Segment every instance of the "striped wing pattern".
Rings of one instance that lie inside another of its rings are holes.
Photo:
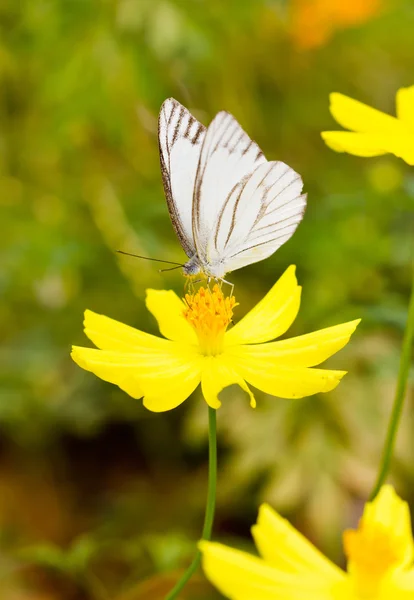
[[[196,250],[193,238],[192,213],[193,194],[201,147],[205,134],[206,129],[187,109],[174,99],[170,98],[165,101],[161,107],[158,124],[158,132],[161,170],[164,189],[170,216],[174,228],[184,250],[189,257],[193,256]]]
[[[206,263],[214,260],[214,236],[223,207],[227,197],[241,185],[241,181],[259,165],[267,162],[262,152],[256,143],[250,139],[233,116],[223,111],[218,113],[209,126],[202,145],[195,183],[193,202],[193,235],[197,252],[202,262]]]
[[[215,256],[220,256],[225,263],[226,271],[231,271],[264,259],[271,255],[291,237],[302,219],[306,206],[306,194],[302,194],[303,183],[300,175],[283,162],[271,161],[261,165],[246,177],[226,200],[220,215],[214,241]]]
[[[302,194],[303,183],[301,177],[285,163],[277,161],[268,162],[257,144],[251,140],[232,115],[226,112],[218,113],[207,129],[192,116],[187,109],[174,99],[168,99],[162,105],[159,118],[159,140],[161,169],[164,188],[171,220],[183,248],[190,258],[196,253],[202,267],[221,264],[226,272],[234,270],[268,257],[291,237],[302,219],[306,205],[306,195]]]

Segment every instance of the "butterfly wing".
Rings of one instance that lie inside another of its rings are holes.
[[[193,201],[193,219],[192,224],[193,236],[198,256],[203,263],[210,263],[215,261],[219,256],[214,242],[218,224],[222,218],[222,213],[229,201],[238,191],[244,178],[260,165],[267,162],[262,152],[256,143],[250,139],[233,116],[226,112],[219,112],[208,127],[203,140],[195,181]]]
[[[196,249],[193,237],[192,216],[192,210],[193,194],[202,143],[204,139],[206,129],[200,122],[195,119],[187,109],[174,99],[170,98],[163,103],[160,110],[158,125],[158,132],[161,170],[164,189],[171,221],[183,248],[187,255],[191,257],[195,254]]]
[[[306,203],[306,196],[301,195],[302,183],[300,176],[282,162],[268,162],[256,143],[250,139],[231,114],[224,112],[218,113],[207,129],[192,116],[187,109],[174,99],[168,99],[162,105],[159,118],[159,140],[161,169],[164,188],[171,220],[184,250],[190,258],[196,253],[203,264],[221,262],[228,272],[266,258],[290,238],[302,218]]]
[[[303,183],[301,177],[285,163],[277,161],[268,162],[256,143],[251,140],[230,113],[220,112],[207,129],[202,146],[195,182],[193,204],[193,236],[197,252],[202,262],[211,265],[220,263],[227,272],[261,260],[269,256],[291,237],[302,218],[306,204],[306,196],[301,194]]]
[[[301,177],[285,163],[278,161],[271,161],[258,166],[254,172],[245,177],[228,200],[222,212],[215,234],[215,249],[223,262],[226,272],[263,260],[272,254],[292,236],[303,217],[306,206],[306,194],[302,194],[303,183]]]

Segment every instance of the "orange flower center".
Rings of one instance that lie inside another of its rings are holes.
[[[392,570],[404,564],[406,547],[403,540],[388,528],[377,522],[365,524],[363,518],[359,524],[358,529],[345,531],[343,537],[345,553],[349,561],[349,569],[354,581],[355,589],[358,597],[362,599],[368,599],[376,597],[381,580]]]
[[[207,355],[215,355],[220,354],[222,350],[224,334],[233,317],[233,309],[237,304],[234,296],[225,297],[220,287],[216,284],[213,289],[201,287],[196,293],[186,294],[184,300],[187,307],[184,312],[184,316],[196,331],[202,352]]]

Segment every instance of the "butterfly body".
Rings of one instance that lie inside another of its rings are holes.
[[[306,204],[306,195],[301,193],[303,184],[299,175],[285,163],[278,161],[267,161],[257,144],[249,138],[231,114],[221,111],[206,128],[178,102],[171,98],[162,103],[159,119],[159,141],[162,178],[168,207],[173,226],[184,250],[189,258],[183,269],[185,275],[192,276],[201,272],[209,278],[223,280],[226,273],[261,260],[269,256],[291,237],[302,218]]]
[[[185,264],[183,268],[183,272],[185,276],[192,276],[201,273],[205,274],[208,277],[221,280],[223,279],[227,271],[226,271],[224,262],[220,262],[212,263],[207,262],[203,263],[197,254],[195,254]]]

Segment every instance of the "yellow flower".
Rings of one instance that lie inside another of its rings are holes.
[[[391,486],[385,485],[372,503],[367,503],[358,529],[344,533],[344,547],[348,562],[347,574],[328,560],[309,542],[284,519],[266,505],[261,506],[257,523],[251,530],[262,559],[217,543],[199,542],[203,558],[203,568],[209,580],[228,598],[235,600],[406,600],[414,598],[413,542],[408,505],[398,497]]]
[[[343,127],[351,130],[351,132],[333,131],[322,132],[322,137],[328,146],[332,149],[339,152],[346,152],[359,156],[371,157],[391,153],[401,158],[410,165],[414,165],[414,86],[399,89],[396,96],[397,117],[393,117],[339,93],[330,93],[330,110],[336,121]]]
[[[360,320],[327,328],[313,333],[282,341],[265,343],[284,334],[293,322],[299,310],[301,289],[295,277],[295,266],[290,266],[265,297],[241,320],[228,330],[236,304],[234,296],[226,298],[217,284],[213,290],[202,288],[196,293],[186,295],[184,304],[173,291],[148,290],[146,303],[149,310],[157,320],[163,338],[144,333],[107,317],[86,310],[84,323],[86,336],[100,349],[73,347],[72,358],[80,366],[104,380],[116,384],[133,398],[141,398],[148,409],[157,412],[173,409],[184,401],[196,388],[200,382],[205,399],[211,408],[219,408],[218,394],[228,385],[237,384],[249,394],[252,407],[256,406],[254,396],[246,382],[268,394],[286,398],[299,398],[334,389],[344,375],[344,371],[318,369],[311,369],[345,346]]]

